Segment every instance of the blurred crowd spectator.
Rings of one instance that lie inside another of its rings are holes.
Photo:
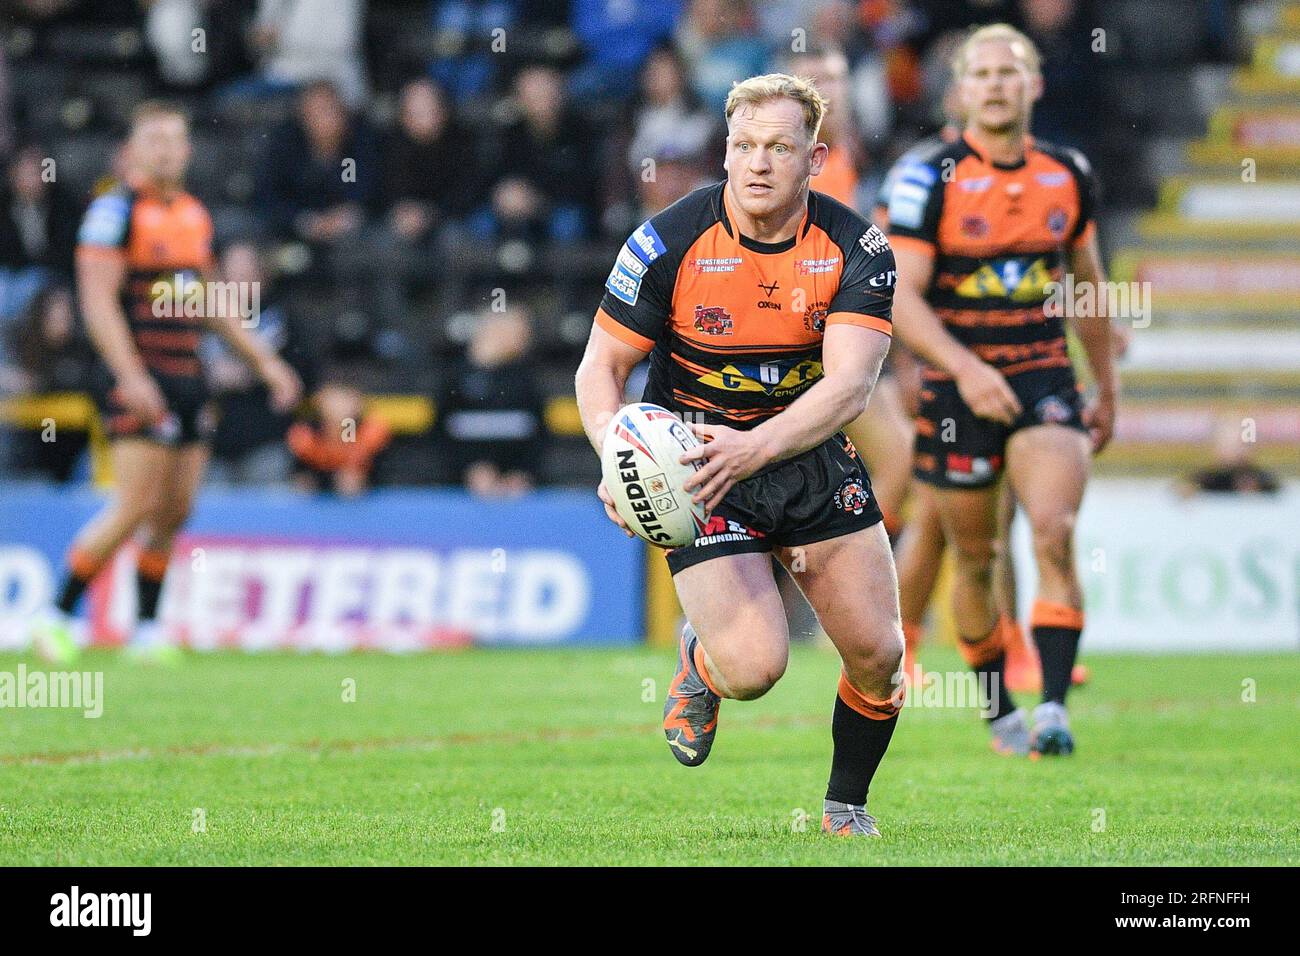
[[[481,317],[468,349],[466,366],[456,371],[439,396],[439,433],[452,480],[483,496],[512,495],[528,490],[537,482],[536,467],[545,435],[544,404],[528,354],[530,327],[527,311],[519,307]]]
[[[76,233],[82,205],[53,178],[47,151],[34,143],[19,148],[8,162],[4,180],[0,185],[0,322],[22,312],[33,295],[48,282],[66,281],[71,272]]]
[[[287,441],[295,459],[294,483],[303,490],[349,497],[363,493],[369,485],[376,460],[391,441],[390,429],[381,416],[366,413],[363,394],[356,386],[344,382],[330,381],[322,385],[310,398],[308,416],[289,427]]]

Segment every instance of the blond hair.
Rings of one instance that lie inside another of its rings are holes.
[[[132,133],[141,125],[153,119],[165,117],[178,117],[188,128],[189,118],[187,111],[180,104],[167,100],[154,99],[141,102],[133,110],[130,117],[130,129]]]
[[[1005,22],[974,28],[957,48],[951,62],[954,78],[960,80],[966,71],[972,50],[981,43],[998,41],[1007,43],[1016,57],[1025,65],[1031,74],[1040,75],[1040,55],[1036,46],[1028,36]]]
[[[784,98],[792,100],[801,106],[804,117],[804,125],[811,141],[815,143],[829,104],[811,79],[780,73],[773,73],[750,78],[734,84],[726,99],[725,116],[729,124],[737,109],[743,106],[754,106],[776,99]]]

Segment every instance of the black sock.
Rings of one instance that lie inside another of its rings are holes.
[[[1067,692],[1071,685],[1073,668],[1076,660],[1081,631],[1077,628],[1038,625],[1031,628],[1041,662],[1043,681],[1043,701],[1064,704]]]
[[[886,719],[871,719],[851,708],[837,694],[832,721],[833,752],[831,773],[826,794],[827,799],[859,806],[865,804],[870,783],[888,746],[898,719],[897,713]]]
[[[56,604],[57,608],[65,614],[72,615],[78,602],[90,583],[90,579],[84,578],[73,572],[69,571],[65,579]]]
[[[995,720],[1013,711],[1016,707],[1006,687],[1005,674],[1005,652],[991,660],[972,669],[977,676],[980,695],[987,688],[990,693],[988,704],[982,714],[989,720]],[[986,702],[982,698],[981,705]]]
[[[138,611],[137,617],[139,621],[153,620],[156,616],[163,583],[163,578],[155,579],[137,571]]]

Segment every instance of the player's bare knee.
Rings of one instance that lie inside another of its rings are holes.
[[[131,530],[138,528],[150,521],[156,509],[156,502],[149,496],[123,496],[116,501],[113,507],[113,521]]]
[[[1035,554],[1040,563],[1047,563],[1060,567],[1068,566],[1072,557],[1075,516],[1067,512],[1047,516],[1033,522],[1032,529]]]
[[[762,696],[775,685],[785,672],[787,661],[787,655],[774,653],[769,655],[750,657],[744,660],[735,660],[723,668],[725,682],[733,697],[739,700],[753,700]]]
[[[192,509],[191,502],[184,500],[174,500],[159,503],[150,517],[149,523],[151,528],[158,537],[169,538],[176,534],[189,518]]]
[[[874,686],[886,681],[900,670],[905,644],[901,625],[896,622],[891,626],[881,629],[868,640],[843,654],[844,668],[856,686],[860,684]]]
[[[962,547],[954,547],[954,561],[956,574],[964,578],[978,580],[987,580],[991,578],[996,556],[990,542]]]

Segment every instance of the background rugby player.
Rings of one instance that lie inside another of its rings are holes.
[[[267,384],[273,407],[286,412],[301,396],[298,375],[244,327],[238,314],[212,314],[205,308],[200,316],[186,316],[183,302],[193,282],[216,278],[212,253],[212,224],[205,207],[182,187],[191,152],[186,116],[180,109],[161,102],[147,102],[134,111],[128,143],[129,181],[96,199],[85,213],[77,248],[77,288],[88,331],[111,381],[101,393],[101,413],[108,433],[115,484],[111,501],[76,537],[68,552],[66,573],[56,604],[36,622],[32,639],[51,656],[66,658],[75,651],[69,622],[81,595],[123,542],[138,532],[140,549],[137,560],[138,620],[136,646],[158,648],[155,619],[173,540],[188,517],[207,461],[213,423],[198,350],[202,330],[214,327]]]
[[[1104,280],[1093,215],[1095,189],[1087,162],[1079,153],[1032,140],[1027,133],[1032,106],[1043,90],[1037,51],[1024,35],[1001,23],[972,32],[954,58],[954,74],[967,125],[961,139],[917,158],[897,176],[890,195],[889,230],[899,258],[898,320],[901,337],[927,363],[914,462],[916,477],[934,487],[945,538],[957,556],[953,608],[962,652],[970,665],[998,688],[989,719],[995,749],[1016,753],[1068,754],[1075,747],[1064,709],[1083,624],[1082,597],[1073,561],[1073,529],[1090,466],[1090,455],[1104,448],[1113,430],[1118,389],[1110,324],[1104,313],[1073,320],[1097,385],[1095,399],[1084,408],[1068,356],[1063,319],[1047,308],[1049,284],[1072,272],[1079,287]],[[998,626],[994,593],[997,484],[1004,470],[1031,527],[1040,585],[1030,621],[1043,672],[1043,702],[1035,709],[1033,731],[1006,691],[1004,629]]]

